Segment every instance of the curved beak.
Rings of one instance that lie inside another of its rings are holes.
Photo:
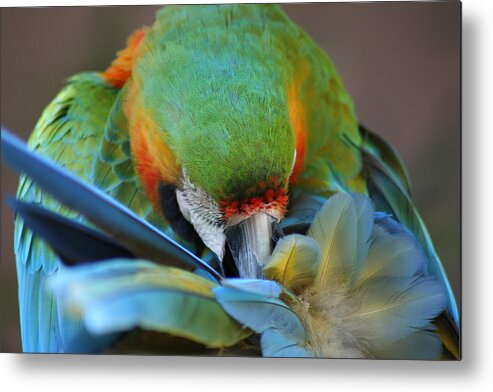
[[[231,253],[241,278],[248,278],[257,279],[262,278],[262,268],[266,263],[271,255],[273,227],[276,223],[273,218],[262,212],[258,212],[234,226],[230,227],[226,229],[226,241],[231,251]]]

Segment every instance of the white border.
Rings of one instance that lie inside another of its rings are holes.
[[[463,5],[463,311],[463,362],[429,362],[330,360],[256,360],[241,358],[206,358],[162,357],[22,355],[0,354],[0,384],[4,390],[39,392],[48,389],[52,391],[150,391],[154,390],[173,391],[191,390],[204,391],[258,391],[270,389],[276,391],[344,391],[348,390],[369,391],[487,391],[493,386],[492,343],[493,257],[490,250],[493,222],[491,195],[493,195],[493,118],[492,114],[493,78],[493,25],[491,0],[464,0]],[[107,1],[103,3],[95,1],[1,1],[1,6],[97,5],[140,4],[133,1]],[[163,4],[164,2],[150,0],[143,4]]]

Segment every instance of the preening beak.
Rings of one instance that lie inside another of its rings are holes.
[[[222,264],[224,260],[226,242],[241,278],[262,278],[261,270],[269,258],[272,250],[273,232],[276,237],[283,235],[276,218],[264,212],[257,212],[241,222],[225,224],[222,218],[222,213],[217,203],[204,191],[200,187],[193,185],[184,172],[181,188],[176,188],[176,200],[182,216],[191,224],[206,246],[215,253]]]
[[[226,229],[226,241],[229,247],[239,273],[240,277],[245,278],[261,278],[262,274],[261,270],[270,256],[272,249],[272,241],[273,227],[275,223],[274,219],[262,212],[258,212],[236,225]]]

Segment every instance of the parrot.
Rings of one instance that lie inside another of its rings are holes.
[[[154,24],[136,30],[109,66],[101,72],[83,72],[71,77],[41,115],[28,142],[29,148],[59,165],[118,201],[198,256],[211,261],[224,275],[255,279],[262,277],[262,269],[272,252],[273,238],[288,231],[294,216],[316,197],[326,199],[337,193],[361,193],[369,196],[378,210],[391,215],[414,235],[428,259],[427,272],[439,279],[447,294],[447,309],[435,323],[443,343],[452,356],[458,357],[459,312],[448,280],[423,221],[412,202],[409,176],[402,160],[389,144],[359,123],[352,100],[328,55],[276,5],[235,5],[165,6],[157,14]],[[92,337],[78,318],[65,314],[56,297],[46,289],[49,278],[58,273],[62,262],[53,250],[32,232],[21,217],[16,216],[14,244],[17,270],[22,344],[24,352],[94,352],[108,344],[113,336]],[[41,190],[27,175],[20,178],[17,196],[22,201],[39,204],[65,217],[82,222],[84,217]]]

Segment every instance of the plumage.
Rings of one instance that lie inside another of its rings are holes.
[[[349,197],[341,192],[333,196],[327,201],[314,218],[307,234],[319,243],[321,252],[321,259],[315,284],[320,287],[324,287],[331,278],[334,271],[343,272],[346,278],[352,279],[359,271],[368,251],[367,244],[371,233],[373,222],[373,208],[367,198],[360,196]]]
[[[304,327],[297,314],[284,302],[280,299],[276,298],[268,297],[258,293],[231,287],[217,287],[212,290],[217,301],[228,314],[240,323],[260,334],[268,330],[273,329],[296,345],[304,346],[306,337]]]
[[[264,296],[270,298],[279,298],[283,290],[283,286],[276,281],[259,279],[246,279],[231,278],[227,279],[223,279],[220,284],[224,287],[236,288],[237,289]]]
[[[264,357],[293,357],[297,358],[302,357],[313,357],[313,353],[302,347],[294,341],[285,336],[276,329],[272,328],[269,328],[262,333],[261,338],[261,343],[262,353]]]
[[[50,161],[35,155],[14,137],[5,131],[2,135],[2,151],[5,155],[5,160],[18,170],[26,173],[37,184],[66,205],[80,212],[92,222],[116,237],[120,241],[124,242],[126,247],[135,254],[162,261],[169,265],[176,264],[183,268],[188,267],[202,268],[219,278],[217,272],[192,253],[171,239],[116,200],[109,197],[104,193],[84,183],[67,171],[53,165]]]
[[[133,258],[134,256],[130,251],[110,237],[101,232],[92,229],[86,226],[63,217],[39,206],[31,203],[25,203],[18,200],[8,200],[8,202],[14,209],[17,216],[23,219],[25,225],[40,238],[52,247],[55,253],[62,259],[65,264],[70,265],[81,263],[94,262],[99,260],[115,258]]]
[[[317,242],[309,237],[294,234],[282,238],[277,244],[268,262],[263,268],[264,275],[269,279],[275,280],[289,289],[295,289],[312,283],[318,270],[320,261],[320,247]]]
[[[441,343],[434,332],[435,331],[425,330],[420,330],[386,347],[386,349],[378,352],[374,355],[378,358],[385,359],[419,360],[433,360],[439,357],[442,351]]]
[[[422,328],[440,313],[445,303],[445,298],[438,282],[432,279],[412,277],[411,278],[375,279],[367,283],[360,294],[361,298],[360,309],[347,317],[358,320],[354,328],[372,329],[372,340],[368,339],[369,344],[373,345],[393,343],[397,340],[408,336],[417,329]]]
[[[394,277],[411,276],[417,273],[425,264],[425,260],[420,249],[416,247],[416,243],[412,237],[408,235],[400,235],[394,234],[377,238],[373,243],[370,249],[366,260],[358,279],[358,284],[361,284],[368,280],[383,277]]]
[[[139,260],[117,259],[104,263],[81,266],[63,270],[50,282],[64,306],[73,312],[79,312],[89,332],[97,336],[124,332],[139,327],[158,332],[165,332],[201,343],[210,348],[230,347],[252,333],[247,329],[243,328],[228,316],[214,300],[212,290],[217,284],[192,273],[175,268],[158,266],[150,262]]]
[[[138,229],[122,228],[121,238],[134,254],[131,237],[151,223],[138,245],[169,238],[190,251],[191,265],[201,267],[197,255],[205,255],[215,267],[222,262],[233,265],[224,271],[235,271],[236,256],[224,243],[240,224],[260,214],[266,215],[265,224],[278,221],[286,234],[307,232],[321,246],[321,260],[317,284],[323,288],[330,279],[328,270],[344,267],[352,283],[364,286],[377,276],[398,279],[400,258],[414,257],[422,271],[429,270],[448,290],[447,313],[451,315],[453,330],[458,324],[458,310],[444,271],[424,225],[410,199],[409,177],[399,156],[382,140],[358,124],[353,104],[329,57],[275,5],[271,5],[167,6],[159,12],[155,23],[134,33],[109,67],[101,73],[85,73],[72,77],[44,111],[30,139],[28,147],[101,191],[89,193],[86,200],[77,197],[74,187],[56,195],[64,205],[43,191],[27,176],[20,177],[18,199],[37,204],[80,223],[88,224],[79,209],[104,230],[114,226],[122,209],[91,198],[93,194],[104,193],[135,214]],[[47,276],[56,275],[61,263],[53,251],[28,229],[26,223],[17,216],[15,238],[23,347],[25,351],[60,352],[76,350],[102,348],[103,341],[73,338],[87,333],[80,320],[70,320],[57,304],[57,298],[44,291]],[[334,208],[322,212],[327,225],[317,227],[316,214],[328,197],[338,192],[355,192],[370,195],[377,211],[385,211],[414,234],[424,251],[425,266],[404,233],[393,233],[385,218],[376,219],[370,202],[363,198],[331,199]],[[264,238],[258,249],[241,243],[236,249],[248,249],[261,266],[268,260],[257,260],[270,252],[270,238]],[[269,332],[269,346],[286,353],[283,338]],[[390,233],[394,236],[396,250],[377,237]],[[217,279],[220,268],[206,268],[205,275]],[[427,342],[427,334],[418,334],[415,341]],[[285,284],[297,286],[309,282],[303,279]],[[223,287],[224,293],[239,294],[231,287]],[[402,273],[409,274],[414,265],[406,265]],[[204,253],[203,243],[216,254]],[[200,203],[184,203],[185,196]],[[334,237],[333,245],[323,239]],[[337,223],[337,215],[345,217]]]
[[[325,268],[320,268],[313,284],[297,292],[302,301],[293,303],[293,308],[302,320],[309,336],[308,348],[317,356],[328,357],[350,357],[379,358],[388,355],[412,357],[418,351],[400,352],[415,344],[430,343],[416,358],[431,357],[436,359],[441,352],[439,334],[426,332],[435,330],[431,323],[445,308],[446,298],[444,289],[437,279],[425,275],[422,267],[426,262],[411,234],[392,234],[379,230],[377,239],[370,242],[370,235],[373,231],[375,215],[370,204],[362,202],[363,196],[339,193],[330,198],[315,217],[308,233],[323,232],[327,235],[315,236],[323,251],[325,244],[334,244],[333,238],[349,237],[348,230],[357,231],[354,225],[364,226],[362,238],[369,250],[363,254],[353,250],[359,245],[357,241],[340,241],[330,249],[330,258],[334,262],[321,261],[326,263]],[[360,205],[362,220],[355,220],[354,204]]]
[[[77,321],[58,311],[57,300],[45,289],[47,276],[53,275],[58,269],[60,262],[51,249],[25,227],[21,219],[16,219],[14,246],[19,286],[19,306],[23,351],[28,352],[63,352],[75,349],[79,352],[89,352],[98,348]],[[116,92],[95,74],[85,73],[71,78],[66,86],[48,106],[39,120],[33,133],[29,140],[29,147],[41,155],[51,157],[61,166],[68,167],[75,174],[85,180],[90,178],[91,163],[94,157],[93,152],[97,150],[99,129],[97,124],[104,124],[110,106]],[[21,176],[17,196],[27,202],[41,203],[46,207],[71,219],[81,220],[79,215],[71,211],[43,192],[27,176]],[[80,340],[70,341],[64,340],[63,336],[71,336],[73,330],[80,330],[81,336]],[[99,105],[90,105],[95,101]]]
[[[417,211],[411,199],[401,178],[383,162],[373,155],[364,153],[366,163],[365,170],[367,171],[369,192],[376,205],[379,210],[388,212],[392,214],[406,227],[414,234],[428,257],[429,261],[424,267],[434,276],[440,280],[442,284],[446,289],[447,295],[447,309],[454,321],[454,323],[457,328],[459,317],[457,305],[449,282],[443,266],[437,255],[427,229],[421,217]]]

